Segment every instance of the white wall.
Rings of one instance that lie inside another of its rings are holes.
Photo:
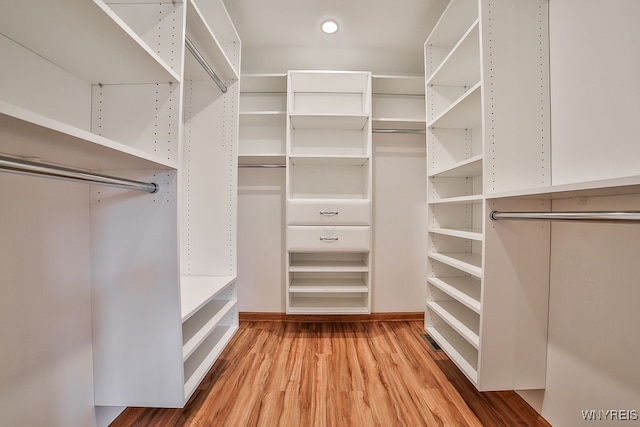
[[[96,424],[94,405],[89,242],[89,186],[53,180],[1,173],[0,178],[0,267],[2,283],[0,289],[0,424],[10,426],[91,426]]]
[[[238,178],[238,308],[240,312],[265,312],[280,313],[285,311],[285,293],[284,280],[285,256],[285,170],[281,168],[240,168]]]
[[[372,290],[372,312],[422,312],[426,294],[426,205],[425,172],[426,168],[424,135],[375,135],[373,143],[373,204],[373,236],[374,241]],[[240,312],[262,312],[285,313],[285,269],[285,176],[284,169],[243,168],[239,171],[238,224],[238,303]]]
[[[425,135],[397,134],[374,134],[373,141],[373,237],[374,249],[373,256],[372,312],[423,312],[426,293],[427,222],[426,217],[426,156]]]

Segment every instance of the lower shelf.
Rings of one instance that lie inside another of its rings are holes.
[[[302,293],[289,293],[289,308],[288,313],[293,314],[369,314],[370,310],[368,302],[368,293],[321,293],[306,292]]]
[[[368,288],[365,282],[361,279],[335,279],[331,278],[327,279],[294,279],[289,287],[289,293],[325,293],[329,292],[334,293],[368,293]]]
[[[477,388],[478,381],[478,351],[455,331],[446,324],[427,326],[425,331],[433,338],[449,357],[462,371]]]
[[[184,363],[184,375],[185,383],[184,388],[185,402],[187,401],[215,362],[238,329],[238,324],[233,325],[218,325],[211,333],[191,355]]]

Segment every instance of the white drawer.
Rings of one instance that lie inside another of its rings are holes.
[[[288,251],[293,252],[337,251],[344,252],[350,251],[357,252],[369,252],[371,248],[371,226],[289,226],[287,234],[287,245]]]
[[[287,211],[288,225],[371,225],[371,202],[368,200],[345,200],[303,201],[289,200],[287,203]]]

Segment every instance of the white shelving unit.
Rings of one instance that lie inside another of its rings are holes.
[[[239,161],[240,165],[258,165],[285,166],[286,118],[286,94],[287,90],[286,79],[286,74],[244,74],[241,81]]]
[[[135,3],[71,0],[60,2],[15,3],[5,9],[0,19],[0,52],[11,65],[0,70],[0,154],[159,184],[156,194],[135,194],[119,189],[68,184],[68,191],[87,201],[64,207],[70,212],[86,212],[86,219],[77,223],[71,232],[88,247],[91,269],[79,279],[91,293],[92,317],[83,321],[93,326],[93,379],[96,405],[182,407],[236,331],[238,324],[235,285],[238,83],[241,43],[222,2],[193,0],[183,2]],[[184,47],[186,35],[228,88],[224,95]],[[73,261],[65,258],[66,250],[46,249],[56,253],[59,266],[43,285],[81,274],[70,270]],[[46,197],[30,191],[36,181],[45,188],[54,186],[39,178],[22,177],[17,181],[34,207],[46,202]],[[38,229],[23,234],[23,241],[40,241]],[[21,275],[18,264],[10,274]]]
[[[373,129],[379,130],[383,129],[421,131],[425,130],[425,89],[423,76],[399,75],[376,74],[372,76],[372,101]]]
[[[520,163],[542,143],[549,132],[548,111],[549,100],[548,89],[547,5],[545,1],[515,3],[502,0],[451,0],[425,44],[427,143],[427,185],[429,248],[428,280],[428,300],[426,305],[425,328],[479,390],[544,388],[545,380],[547,288],[536,283],[549,268],[535,252],[549,238],[544,229],[539,232],[529,248],[512,247],[516,243],[495,236],[489,222],[485,200],[489,193],[533,182],[540,177],[529,166],[522,168],[522,176],[516,175],[512,163]],[[514,251],[518,260],[529,254],[538,270],[528,272],[530,278],[520,278],[495,263],[504,249]],[[533,313],[513,308],[522,305],[533,305],[542,309]],[[517,331],[504,332],[505,324],[517,325]],[[520,61],[523,54],[535,58],[530,62]]]
[[[286,183],[287,217],[286,313],[302,314],[336,314],[369,313],[371,297],[371,201],[372,197],[371,142],[371,74],[366,72],[288,71],[287,120],[287,176]]]

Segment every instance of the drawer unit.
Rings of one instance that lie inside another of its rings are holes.
[[[290,252],[313,252],[320,251],[343,252],[369,252],[371,247],[371,226],[288,226],[287,240],[287,247]]]
[[[287,217],[288,225],[371,225],[371,202],[368,200],[338,200],[328,199],[326,200],[317,200],[309,201],[289,200],[287,203]]]

